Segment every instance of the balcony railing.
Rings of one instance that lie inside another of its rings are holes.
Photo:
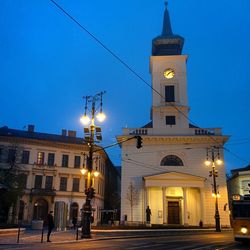
[[[174,133],[170,135],[190,136],[192,135],[199,136],[217,136],[221,135],[221,129],[219,128],[188,128],[186,129],[178,129],[176,134]],[[165,135],[165,129],[144,128],[143,128],[124,128],[123,130],[123,134],[126,135],[146,135],[153,136]]]
[[[36,188],[32,188],[30,193],[33,195],[49,196],[55,196],[56,194],[56,190],[54,189],[48,189]]]

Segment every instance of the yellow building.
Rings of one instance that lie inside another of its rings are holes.
[[[81,218],[81,209],[86,199],[84,191],[85,189],[86,181],[80,170],[85,167],[89,148],[84,142],[82,138],[78,138],[75,131],[71,131],[63,130],[61,135],[50,134],[35,132],[33,125],[29,125],[27,131],[11,129],[7,127],[0,128],[0,168],[10,168],[10,159],[14,158],[14,164],[20,172],[25,173],[26,177],[26,186],[25,193],[18,204],[18,210],[16,214],[23,223],[30,224],[32,220],[45,220],[49,211],[54,211],[56,227],[61,228],[70,225],[73,217],[76,217],[80,222]],[[117,178],[119,179],[117,172],[105,151],[100,150],[93,155],[93,170],[97,170],[100,173],[98,177],[94,179],[95,197],[92,201],[94,223],[101,222],[101,209],[110,209],[110,193],[117,191]],[[101,149],[101,147],[95,146],[95,149]]]

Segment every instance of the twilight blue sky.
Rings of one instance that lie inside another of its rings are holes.
[[[83,136],[82,129],[79,119],[84,110],[83,95],[92,95],[103,90],[107,92],[104,96],[104,110],[107,115],[107,121],[102,125],[104,139],[102,146],[115,142],[115,136],[121,134],[122,127],[140,127],[149,121],[151,101],[151,89],[132,74],[97,43],[66,16],[49,0],[0,0],[0,107],[0,126],[6,125],[12,128],[21,129],[28,124],[35,124],[35,131],[60,134],[62,128],[76,130],[79,136]],[[226,146],[232,153],[225,153],[227,170],[245,166],[250,163],[250,113],[249,109],[250,83],[250,0],[200,0],[169,0],[169,9],[173,32],[185,38],[183,54],[189,54],[187,66],[188,74],[188,97],[191,108],[190,119],[201,127],[222,127],[224,134],[232,136]],[[164,0],[108,0],[104,1],[66,0],[55,0],[110,49],[119,56],[146,80],[150,83],[149,60],[151,52],[151,40],[161,33],[164,8]],[[116,165],[120,165],[120,150],[117,148],[108,150],[110,157]]]

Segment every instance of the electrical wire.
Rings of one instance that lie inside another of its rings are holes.
[[[155,89],[141,76],[130,66],[122,59],[117,55],[110,49],[99,39],[86,28],[82,25],[71,15],[59,5],[56,1],[52,0],[49,0],[67,16],[74,22],[83,30],[88,34],[99,44],[109,53],[117,60],[123,65],[133,74],[148,86],[148,87],[162,98],[165,99],[165,97],[161,95],[162,94]],[[183,112],[171,102],[169,102],[170,105],[180,113],[191,123],[195,126],[201,129],[202,129]],[[208,137],[217,144],[223,146],[223,144],[221,144],[213,137],[215,136],[208,135],[204,135]],[[246,160],[240,157],[233,153],[229,150],[227,148],[223,147],[226,151],[230,153],[239,159],[246,161]]]

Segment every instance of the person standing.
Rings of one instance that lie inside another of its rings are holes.
[[[73,216],[72,221],[73,226],[74,230],[75,230],[77,222],[77,220],[76,216]]]
[[[54,224],[53,211],[50,211],[50,212],[47,217],[48,225],[47,241],[47,242],[51,242],[50,240],[50,236],[51,232],[54,227]]]
[[[151,208],[150,210],[149,206],[147,206],[146,213],[146,221],[149,225],[150,224],[151,216]]]

